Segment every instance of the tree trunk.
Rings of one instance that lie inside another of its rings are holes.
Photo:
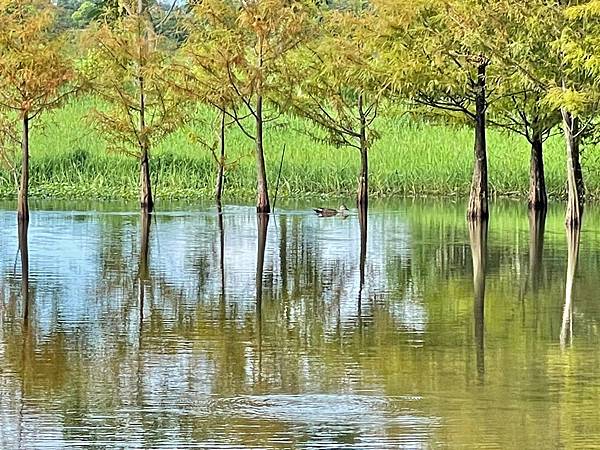
[[[547,196],[546,192],[544,168],[543,155],[543,144],[541,135],[538,130],[534,130],[531,142],[530,176],[530,190],[528,204],[529,208],[533,210],[545,210],[547,207]]]
[[[220,152],[216,184],[215,193],[215,199],[218,206],[220,208],[222,204],[223,181],[224,175],[225,153],[225,111],[222,111],[220,130],[219,142],[220,148]]]
[[[486,92],[486,71],[487,63],[482,63],[478,68],[475,122],[474,168],[467,216],[469,220],[488,219],[488,185],[487,162],[486,133],[486,111],[487,107]]]
[[[366,131],[366,119],[363,108],[363,95],[361,94],[358,99],[358,104],[360,123],[360,135],[359,139],[360,143],[361,163],[361,170],[359,178],[357,201],[358,208],[368,209],[368,145]]]
[[[141,208],[144,213],[152,213],[154,205],[152,194],[150,174],[150,170],[148,149],[145,146],[142,150],[140,161],[140,204]]]
[[[139,124],[140,160],[140,205],[143,212],[150,213],[153,211],[154,204],[152,195],[149,160],[149,142],[146,134],[145,117],[145,85],[143,76],[138,78],[140,91],[139,102],[140,111]],[[142,5],[141,0],[139,5]],[[141,61],[139,66],[142,66]]]
[[[28,192],[29,178],[29,118],[28,113],[24,113],[22,124],[22,160],[21,179],[18,197],[18,221],[20,222],[25,221],[26,223],[29,219]]]
[[[268,193],[268,188],[264,156],[263,139],[263,117],[262,110],[263,98],[259,95],[257,99],[256,116],[256,151],[257,173],[257,213],[270,213],[270,205]]]
[[[579,146],[580,142],[579,131],[579,119],[564,109],[562,109],[563,127],[566,142],[567,158],[567,193],[568,197],[567,201],[566,226],[577,228],[580,226],[583,213],[584,199],[585,190],[583,176],[579,157],[580,151]]]

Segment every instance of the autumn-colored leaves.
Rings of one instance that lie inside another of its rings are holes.
[[[390,106],[430,118],[472,124],[474,131],[474,174],[468,218],[480,219],[488,216],[487,155],[486,128],[493,125],[522,135],[531,143],[531,209],[546,208],[542,143],[562,121],[568,151],[569,223],[578,224],[583,202],[583,180],[578,159],[581,139],[593,132],[600,68],[597,32],[600,15],[599,1],[554,3],[538,0],[525,3],[514,0],[373,0],[369,3],[329,2],[329,6],[306,0],[206,0],[164,8],[155,2],[135,0],[110,1],[85,29],[62,36],[55,27],[56,5],[49,0],[0,0],[0,115],[5,123],[18,120],[28,134],[32,120],[44,111],[59,106],[71,93],[90,92],[103,100],[99,109],[90,113],[91,122],[106,138],[107,148],[131,154],[140,160],[140,206],[149,213],[153,207],[151,165],[151,146],[195,117],[194,111],[200,104],[216,110],[219,151],[212,145],[221,178],[226,167],[226,127],[238,126],[254,148],[257,176],[257,212],[271,211],[265,158],[267,130],[294,114],[312,122],[322,131],[312,135],[337,146],[355,147],[361,158],[357,203],[366,205],[368,196],[368,153],[378,135],[376,118]],[[3,132],[2,145],[19,140],[23,152],[22,191],[26,200],[28,139]],[[176,33],[165,35],[163,25],[177,9]],[[206,145],[212,139],[198,137]],[[220,178],[217,191],[224,187]],[[0,130],[12,129],[1,124]]]

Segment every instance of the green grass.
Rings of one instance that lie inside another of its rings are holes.
[[[85,118],[93,100],[84,99],[75,101],[61,109],[45,116],[33,133],[31,145],[31,196],[41,198],[93,198],[106,199],[133,198],[137,196],[138,162],[130,156],[106,153],[105,141],[91,129]],[[471,176],[473,136],[469,128],[412,122],[406,118],[381,118],[378,129],[382,136],[370,153],[370,195],[378,197],[405,195],[428,196],[464,196],[468,194]],[[355,192],[359,160],[357,150],[347,148],[337,149],[314,141],[302,131],[308,124],[300,119],[289,119],[286,127],[268,128],[266,140],[268,175],[273,190],[283,144],[287,146],[280,189],[280,197],[346,196]],[[205,125],[193,130],[184,129],[168,137],[153,148],[151,159],[155,196],[165,199],[185,199],[207,198],[213,196],[215,165],[211,153],[195,144],[189,137],[192,132],[212,139],[214,132]],[[491,195],[504,196],[525,196],[528,188],[529,147],[523,138],[491,129],[488,139]],[[226,198],[251,199],[255,196],[256,178],[252,143],[234,126],[227,133],[228,159],[235,162],[226,172]],[[563,197],[565,164],[562,139],[558,136],[551,139],[544,148],[548,191],[552,197]],[[597,153],[589,148],[582,157],[589,196],[600,196],[600,163]],[[0,174],[0,197],[12,197],[15,193],[14,182],[9,172],[3,168]]]

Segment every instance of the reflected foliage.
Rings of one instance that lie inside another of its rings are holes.
[[[600,414],[595,406],[600,359],[597,350],[600,310],[597,298],[600,263],[594,229],[600,226],[600,217],[590,206],[579,246],[579,233],[566,242],[561,208],[548,210],[547,218],[529,217],[515,203],[497,203],[493,222],[466,224],[461,206],[409,201],[398,204],[371,204],[369,214],[352,213],[346,220],[317,218],[307,208],[281,208],[275,216],[256,215],[253,208],[226,207],[217,215],[212,206],[195,212],[161,213],[148,220],[136,213],[104,211],[100,213],[54,212],[40,206],[29,231],[29,327],[23,327],[22,284],[14,265],[20,241],[11,210],[0,214],[0,224],[7,232],[0,236],[0,358],[4,370],[0,374],[0,447],[38,448],[45,445],[64,446],[85,439],[91,443],[148,447],[189,445],[278,448],[283,441],[307,447],[428,447],[443,442],[450,446],[551,447],[558,441],[569,447],[590,447],[600,435]]]

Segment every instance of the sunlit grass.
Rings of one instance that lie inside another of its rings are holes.
[[[106,142],[95,132],[85,118],[93,100],[86,99],[76,101],[43,118],[43,126],[34,129],[31,147],[31,194],[36,197],[75,198],[133,198],[137,197],[138,165],[134,158],[122,154],[106,153]],[[380,138],[370,152],[370,185],[372,196],[422,195],[464,196],[468,194],[471,174],[473,137],[470,128],[427,124],[396,117],[379,119]],[[352,195],[356,189],[359,160],[357,150],[346,148],[338,149],[314,141],[302,130],[310,124],[292,117],[285,126],[268,128],[266,142],[268,176],[273,189],[284,143],[286,150],[279,197],[338,196]],[[151,157],[155,195],[160,198],[207,198],[213,196],[215,165],[211,152],[194,142],[190,135],[197,134],[210,142],[215,134],[207,120],[186,127],[155,145]],[[490,184],[493,196],[525,196],[528,188],[529,147],[523,138],[490,129],[488,140]],[[226,198],[251,199],[255,195],[256,178],[252,143],[233,125],[227,132],[227,148],[230,165],[226,173]],[[564,151],[560,137],[554,137],[546,144],[545,157],[548,192],[553,197],[561,197],[564,192]],[[591,197],[600,195],[600,160],[591,148],[582,156],[587,185]],[[14,180],[4,169],[0,175],[0,196],[12,196],[15,192]]]

